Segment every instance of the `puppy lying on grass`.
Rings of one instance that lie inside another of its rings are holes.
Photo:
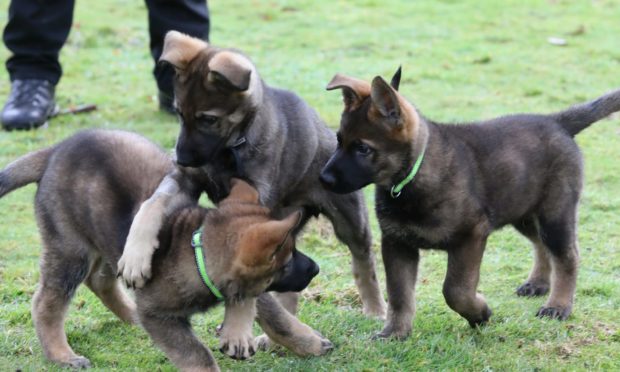
[[[220,202],[217,209],[207,209],[192,205],[179,205],[166,219],[159,232],[160,247],[153,258],[153,279],[135,293],[135,304],[121,289],[116,277],[117,267],[133,217],[143,201],[147,199],[174,165],[165,152],[144,138],[128,132],[93,130],[79,133],[54,146],[22,156],[0,172],[0,197],[15,189],[33,182],[39,182],[35,200],[36,215],[43,242],[39,287],[34,295],[32,313],[37,335],[47,359],[76,368],[91,366],[88,359],[75,353],[68,344],[64,328],[65,313],[76,289],[83,281],[115,315],[127,322],[139,322],[173,363],[182,370],[219,370],[211,353],[192,333],[189,316],[212,307],[222,300],[226,303],[250,302],[270,287],[283,291],[301,291],[318,272],[318,266],[310,259],[294,249],[293,231],[301,219],[301,212],[297,211],[280,221],[270,218],[268,209],[259,205],[257,191],[244,181],[233,180],[230,195]],[[255,319],[255,306],[243,306],[249,314],[225,313],[225,323],[232,322],[232,327]],[[285,314],[259,306],[257,311],[269,313],[266,330],[291,322]],[[222,351],[239,359],[253,354],[252,345],[221,345]]]

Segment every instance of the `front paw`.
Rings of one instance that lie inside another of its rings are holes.
[[[61,361],[61,364],[71,368],[74,369],[87,369],[92,367],[91,362],[86,358],[82,356],[74,356],[67,360],[63,361]]]
[[[549,284],[544,282],[536,281],[528,281],[518,287],[516,292],[518,296],[527,297],[541,296],[546,294],[549,290]]]
[[[382,331],[376,334],[372,338],[372,340],[384,340],[389,339],[404,340],[410,336],[411,332],[411,327],[394,327],[388,324],[384,327]]]
[[[566,320],[570,314],[572,310],[570,306],[542,306],[538,311],[536,315],[537,317],[542,318],[549,317],[547,318],[562,320]]]
[[[233,359],[242,360],[248,359],[254,355],[257,348],[254,338],[251,332],[247,333],[233,334],[226,334],[223,331],[220,337],[220,351]]]
[[[377,302],[369,304],[363,304],[363,314],[368,317],[375,318],[380,320],[385,321],[387,316],[387,307],[384,301],[380,302]]]
[[[261,334],[263,335],[260,335],[255,338],[255,342],[257,346],[257,349],[263,351],[267,351],[272,348],[273,344],[270,338],[265,334]]]
[[[117,271],[128,287],[134,288],[141,288],[151,276],[151,261],[153,252],[159,242],[151,240],[150,244],[127,244],[123,254],[117,264],[118,268]]]
[[[272,338],[265,336],[265,338],[259,341],[268,341],[265,343],[260,346],[265,347],[273,346],[273,342],[285,347],[297,355],[302,357],[313,356],[321,356],[326,354],[330,351],[334,349],[333,343],[328,339],[322,336],[322,334],[304,324],[300,324],[299,328],[294,326],[291,330],[291,334],[281,337],[283,335],[274,334]]]
[[[320,344],[319,348],[315,351],[314,355],[319,356],[325,355],[325,354],[334,349],[334,346],[332,342],[328,339],[323,336],[319,331],[315,330],[313,330],[315,334],[320,340]]]

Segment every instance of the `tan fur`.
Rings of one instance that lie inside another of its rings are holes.
[[[328,84],[326,88],[328,90],[339,89],[339,88],[343,89],[343,100],[345,107],[345,111],[351,111],[357,109],[363,100],[370,95],[371,88],[369,83],[360,79],[355,78],[339,74],[336,74]]]
[[[256,315],[255,302],[254,298],[243,301],[227,304],[224,321],[220,333],[220,342],[219,346],[220,350],[229,356],[234,357],[239,353],[239,349],[243,350],[240,354],[242,359],[246,359],[252,356],[257,348],[252,331],[252,325]]]
[[[189,63],[196,57],[198,53],[208,47],[208,43],[200,39],[189,36],[176,31],[170,31],[165,35],[163,51],[159,60],[168,62],[177,68],[182,70],[186,68]]]
[[[385,304],[382,298],[373,297],[372,294],[380,291],[378,281],[375,273],[375,269],[374,265],[368,265],[367,261],[363,260],[358,260],[354,258],[352,261],[352,270],[355,282],[360,292],[360,297],[370,299],[363,303],[363,312],[366,314],[378,314],[377,319],[385,320],[384,309]]]
[[[398,119],[393,123],[388,121],[386,133],[387,138],[404,143],[409,143],[414,140],[419,128],[419,115],[413,106],[397,91],[380,78],[373,80],[371,87],[371,104],[368,113],[368,119],[376,125],[386,126],[386,118],[390,112],[381,112],[390,109],[398,112]],[[384,108],[383,106],[390,106]]]
[[[318,333],[308,326],[302,323],[295,317],[281,306],[277,305],[271,295],[267,294],[262,294],[257,301],[257,310],[258,316],[257,320],[269,338],[300,356],[318,356],[323,355],[333,348],[332,344]],[[271,319],[277,319],[277,321],[267,321]]]
[[[246,90],[249,86],[249,80],[254,69],[250,61],[246,58],[236,53],[229,51],[223,51],[218,53],[209,61],[208,66],[211,71],[219,73],[225,77],[235,85],[248,84]]]
[[[255,204],[259,202],[259,195],[256,189],[251,186],[245,182],[241,181],[235,178],[231,183],[232,187],[231,192],[227,198],[224,201],[220,202],[220,206],[228,201],[234,201],[251,203]]]
[[[85,283],[92,292],[101,300],[104,305],[123,321],[132,324],[137,324],[138,322],[136,311],[136,307],[133,301],[121,288],[120,283],[117,279],[116,274],[109,266],[104,263],[102,259],[98,259],[93,266],[90,273],[86,279]]]
[[[198,275],[194,253],[191,246],[193,232],[202,226],[204,230],[202,242],[207,272],[213,283],[226,297],[224,344],[229,346],[224,352],[236,358],[246,358],[254,353],[255,347],[251,331],[255,315],[254,298],[264,292],[270,284],[284,275],[281,269],[291,260],[294,238],[291,231],[297,224],[301,214],[296,211],[282,221],[272,219],[268,209],[258,204],[257,191],[244,181],[234,180],[229,198],[223,200],[221,209],[206,210],[183,198],[177,198],[175,210],[159,215],[155,235],[161,237],[162,246],[152,260],[153,278],[135,293],[135,304],[119,286],[116,267],[129,228],[128,224],[141,203],[159,187],[159,198],[171,198],[169,192],[179,186],[172,182],[161,182],[165,175],[171,171],[172,163],[163,151],[143,138],[128,132],[94,130],[81,132],[51,148],[21,157],[15,164],[22,163],[24,171],[10,167],[0,171],[0,178],[10,191],[20,186],[21,180],[39,181],[36,202],[36,215],[44,246],[42,251],[40,281],[33,300],[32,315],[37,334],[46,357],[55,362],[77,368],[90,367],[90,362],[70,349],[64,329],[65,316],[71,299],[80,283],[85,283],[116,316],[129,323],[139,322],[175,365],[182,370],[219,370],[209,350],[198,341],[188,325],[190,315],[216,305],[218,300]],[[247,230],[259,231],[252,244],[239,239]]]
[[[124,253],[118,263],[119,270],[123,271],[126,267],[129,271],[124,275],[135,276],[137,281],[136,286],[141,288],[145,283],[145,277],[151,277],[151,260],[142,260],[143,254],[153,255],[154,250],[158,248],[159,242],[157,239],[157,235],[164,221],[165,215],[163,206],[171,196],[166,194],[161,194],[145,202],[150,204],[150,209],[142,208],[139,210],[134,219],[136,221],[145,221],[145,228],[134,232],[136,224],[131,226],[126,245],[134,247],[143,247],[141,248]],[[146,211],[154,211],[159,213],[146,214]]]
[[[333,134],[310,107],[292,92],[272,88],[260,78],[256,68],[241,51],[210,46],[195,55],[184,70],[177,74],[174,84],[177,107],[182,124],[176,143],[177,164],[201,170],[201,175],[176,179],[180,183],[185,182],[187,191],[205,191],[211,200],[217,202],[228,193],[229,177],[240,176],[250,181],[259,193],[261,203],[272,208],[277,216],[287,215],[287,208],[303,206],[311,211],[319,211],[330,219],[337,235],[350,249],[360,273],[373,273],[375,267],[366,209],[361,192],[344,197],[337,197],[325,191],[318,180],[318,171],[336,145]],[[384,317],[385,305],[374,274],[355,282],[362,287],[364,310],[368,315]],[[141,283],[141,271],[125,269],[121,271],[127,283]],[[126,253],[140,249],[143,253],[140,260],[148,262],[152,250],[126,245]],[[233,147],[236,166],[230,157]],[[140,224],[149,222],[145,220],[135,222]],[[245,85],[249,72],[249,85]]]
[[[284,239],[293,237],[286,237],[287,233],[293,229],[298,223],[302,215],[298,212],[280,221],[270,221],[262,223],[258,223],[248,228],[243,234],[239,245],[240,253],[237,261],[250,268],[259,267],[263,265],[281,265],[285,259],[288,252],[285,250],[279,252],[272,249],[286,243]]]
[[[322,182],[332,191],[345,194],[375,182],[375,206],[382,233],[382,248],[389,300],[388,319],[378,337],[406,337],[411,330],[411,320],[415,312],[414,294],[420,249],[442,249],[448,253],[448,266],[443,291],[447,304],[467,320],[472,327],[484,324],[490,319],[491,312],[483,296],[477,292],[481,262],[488,236],[495,230],[511,225],[532,241],[535,251],[535,262],[527,281],[516,290],[519,296],[541,296],[551,289],[547,302],[539,309],[537,316],[565,320],[571,313],[574,300],[579,259],[576,229],[578,201],[583,185],[582,175],[583,161],[574,136],[595,122],[620,109],[620,89],[591,101],[550,115],[532,113],[511,115],[460,125],[446,125],[426,119],[397,92],[401,74],[400,67],[389,84],[379,76],[372,80],[370,95],[361,99],[353,90],[362,83],[330,83],[327,89],[342,88],[345,101],[339,132],[340,145],[321,173]]]

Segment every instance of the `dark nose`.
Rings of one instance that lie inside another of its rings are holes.
[[[191,157],[187,152],[183,151],[182,150],[179,145],[177,145],[176,150],[176,161],[178,165],[186,167],[191,165],[192,161]]]
[[[308,272],[310,278],[314,278],[319,273],[320,269],[318,265],[314,261],[313,264],[309,267]]]
[[[188,167],[192,164],[190,162],[185,159],[181,158],[177,158],[177,164],[184,167]]]
[[[336,183],[336,179],[332,173],[323,171],[320,175],[319,179],[325,188],[329,189],[333,189]]]
[[[195,157],[192,153],[185,151],[181,151],[177,146],[176,155],[176,163],[181,166],[186,167],[198,167],[202,165],[201,162],[197,161],[196,156]]]

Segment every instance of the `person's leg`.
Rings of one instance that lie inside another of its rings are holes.
[[[148,13],[151,54],[155,62],[154,74],[160,93],[160,108],[168,111],[172,110],[173,86],[172,82],[174,74],[173,68],[167,65],[161,65],[157,63],[162,53],[164,38],[168,31],[173,30],[181,32],[191,36],[207,40],[209,36],[210,22],[208,9],[206,0],[145,0],[148,8]]]
[[[73,14],[74,0],[48,0],[44,1],[28,0],[12,0],[9,9],[9,18],[8,23],[4,30],[3,39],[6,46],[12,53],[11,57],[5,62],[12,84],[11,94],[2,112],[2,123],[5,129],[27,129],[42,125],[53,112],[55,106],[54,99],[54,88],[60,78],[62,71],[58,58],[59,52],[67,38],[71,27]]]
[[[3,35],[3,39],[6,46],[13,54],[5,63],[12,82],[16,79],[40,79],[49,81],[53,85],[58,84],[62,71],[58,58],[59,52],[68,37],[72,21],[73,14],[74,0],[48,0],[44,1],[28,0],[12,0],[9,9],[9,19]]]

